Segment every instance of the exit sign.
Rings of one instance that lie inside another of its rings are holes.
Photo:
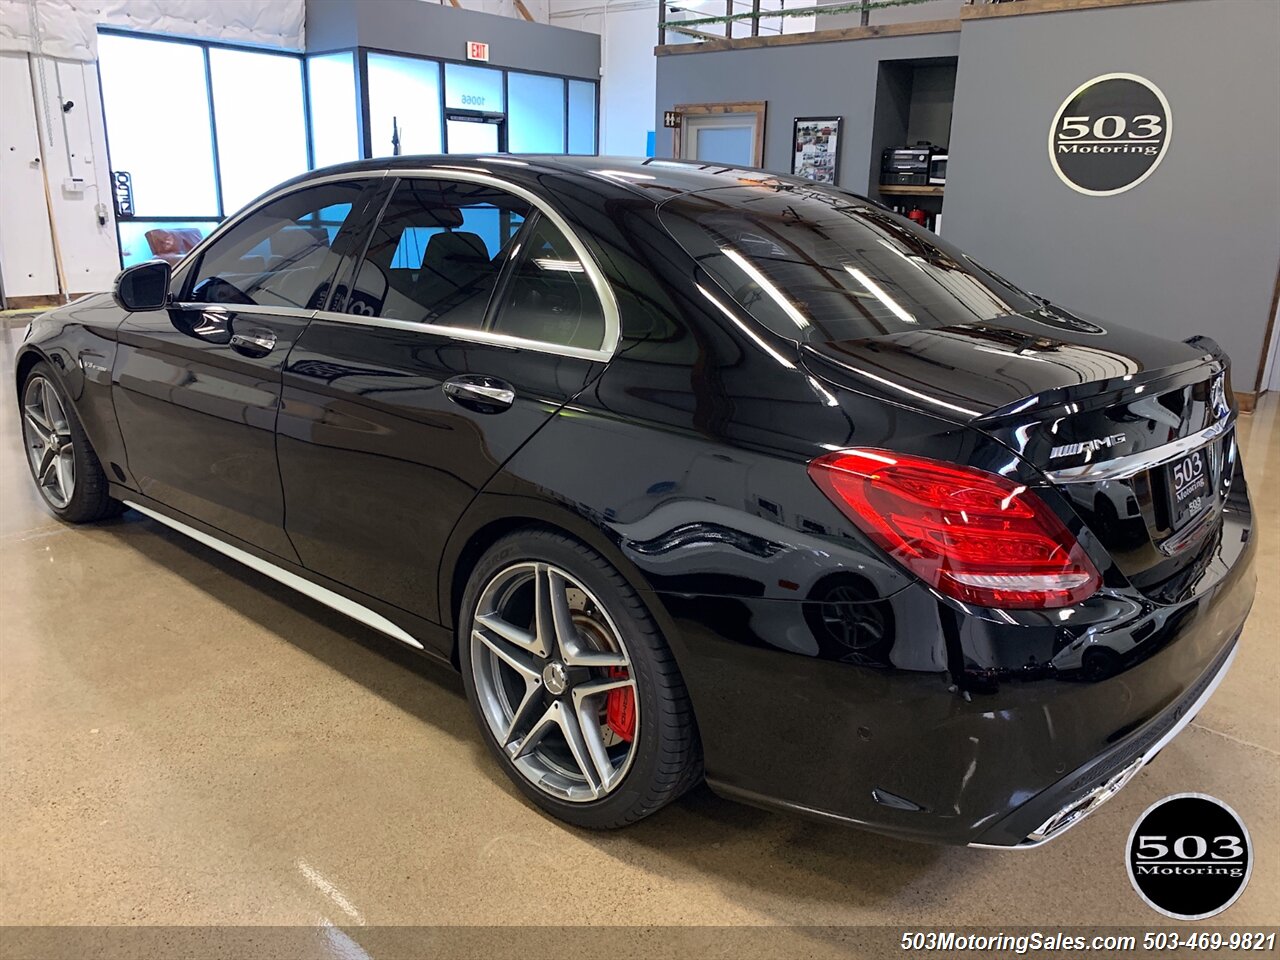
[[[488,43],[473,41],[468,41],[466,47],[466,56],[468,60],[475,60],[488,62],[490,58]]]

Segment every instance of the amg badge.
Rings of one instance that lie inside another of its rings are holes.
[[[1050,454],[1050,460],[1085,453],[1091,454],[1100,450],[1124,443],[1127,439],[1123,433],[1054,447]]]

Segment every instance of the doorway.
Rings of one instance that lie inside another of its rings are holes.
[[[676,158],[749,167],[762,167],[766,105],[764,101],[676,105],[675,110],[681,117],[680,125],[673,129],[673,154]]]
[[[445,152],[449,154],[480,154],[501,152],[505,150],[504,134],[505,120],[502,115],[481,115],[447,112],[445,120]]]

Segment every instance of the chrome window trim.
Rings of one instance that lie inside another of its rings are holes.
[[[270,305],[211,303],[198,302],[176,302],[170,304],[166,309],[206,312],[230,316],[242,313],[286,317],[305,320],[312,318],[317,311],[309,308],[276,306]]]
[[[318,177],[273,192],[229,218],[185,256],[174,272],[175,279],[215,239],[264,206],[284,196],[313,186],[348,180],[398,178],[424,178],[484,184],[503,190],[525,200],[551,221],[566,237],[577,254],[600,301],[605,324],[603,340],[600,348],[582,348],[526,339],[485,331],[387,318],[375,318],[329,311],[314,312],[313,318],[362,325],[423,332],[464,340],[538,352],[608,362],[614,356],[621,338],[620,314],[613,291],[595,259],[569,223],[533,191],[492,174],[475,170],[425,167],[351,172]]]
[[[1231,428],[1236,420],[1234,414],[1229,414],[1217,422],[1193,434],[1167,443],[1152,449],[1112,459],[1090,463],[1078,466],[1045,471],[1045,476],[1054,483],[1073,483],[1128,479],[1151,468],[1167,462],[1183,454],[1189,453],[1219,438]]]

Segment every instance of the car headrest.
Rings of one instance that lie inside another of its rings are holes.
[[[470,265],[482,264],[487,266],[490,261],[488,250],[480,236],[472,232],[460,231],[448,231],[434,234],[430,237],[423,259],[424,267],[447,272],[450,267],[456,267],[463,264]]]
[[[436,220],[436,225],[452,230],[462,226],[464,222],[464,218],[460,209],[456,207],[439,206],[431,208],[430,213]]]

